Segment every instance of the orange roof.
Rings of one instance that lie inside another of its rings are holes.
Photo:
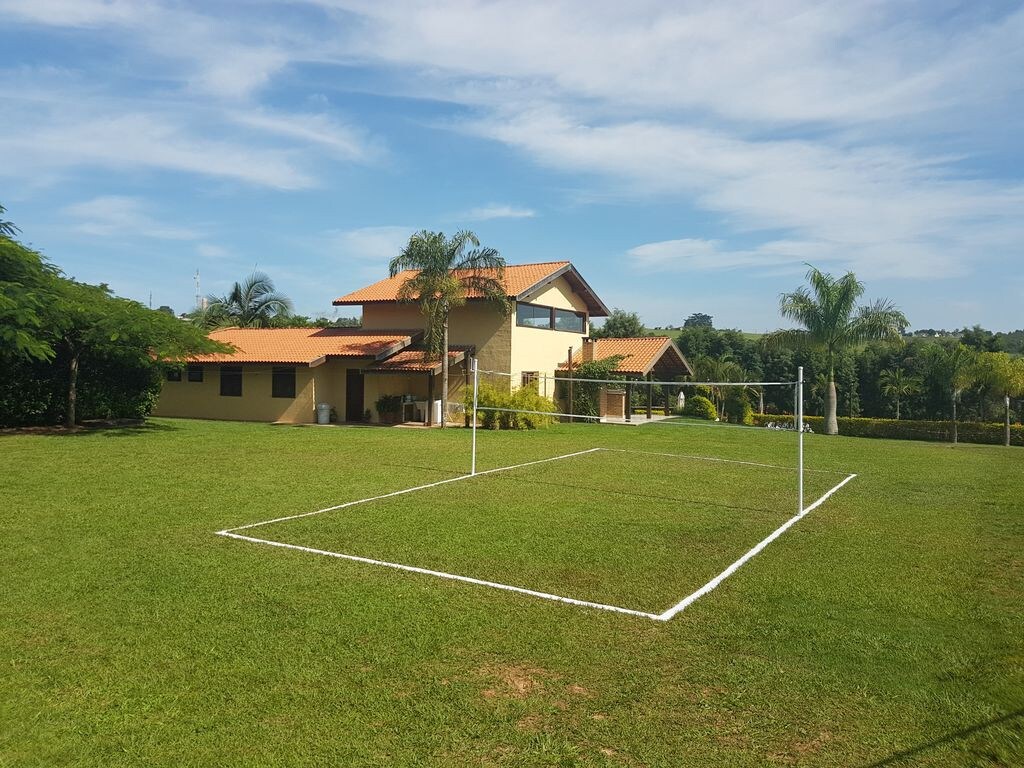
[[[558,277],[565,277],[579,294],[586,300],[591,315],[601,317],[608,315],[607,308],[585,282],[569,261],[557,261],[543,263],[516,265],[507,265],[504,269],[503,281],[508,297],[521,300]],[[383,302],[396,302],[400,286],[409,278],[416,274],[416,270],[405,270],[392,277],[387,278],[333,300],[333,305],[356,305]],[[484,297],[479,291],[471,290],[467,292],[467,299],[479,299]],[[481,274],[495,276],[494,271],[484,269]],[[458,271],[458,275],[470,275],[470,271]]]
[[[233,345],[235,352],[197,355],[187,359],[193,363],[288,363],[309,364],[326,357],[364,357],[378,358],[405,348],[421,335],[423,331],[370,331],[348,328],[299,328],[277,329],[270,328],[254,329],[229,328],[210,332],[210,339]]]
[[[441,359],[429,359],[425,350],[421,349],[406,349],[383,360],[379,361],[365,368],[366,373],[435,373],[441,370]],[[450,365],[464,360],[465,353],[472,347],[450,347],[448,353]]]
[[[668,375],[692,375],[692,369],[670,337],[659,336],[657,337],[603,338],[593,340],[594,347],[593,360],[601,360],[615,356],[623,357],[614,371],[619,374],[644,376],[656,369]],[[582,350],[573,353],[573,368],[583,363]],[[565,370],[567,366],[563,362],[558,368]]]

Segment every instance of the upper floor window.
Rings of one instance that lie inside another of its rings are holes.
[[[586,317],[585,313],[533,304],[519,303],[516,310],[516,321],[518,326],[549,329],[572,332],[581,334],[586,332]]]

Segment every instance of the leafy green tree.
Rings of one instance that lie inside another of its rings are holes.
[[[900,420],[900,411],[901,399],[920,392],[922,388],[922,383],[920,379],[909,375],[901,367],[883,370],[879,378],[880,389],[884,395],[895,399],[895,419]]]
[[[594,338],[628,338],[641,337],[646,334],[645,328],[638,314],[634,312],[627,312],[621,309],[614,308],[601,327],[592,329],[590,335]]]
[[[193,313],[193,322],[207,329],[221,327],[260,328],[272,326],[276,318],[281,318],[290,314],[293,308],[291,300],[283,294],[277,291],[271,278],[264,273],[256,271],[241,282],[236,282],[228,293],[222,296],[209,296],[207,308]]]
[[[905,316],[888,300],[879,300],[869,305],[857,306],[857,300],[863,295],[864,286],[850,271],[838,279],[811,266],[806,276],[810,287],[801,287],[793,292],[783,294],[780,301],[780,312],[784,317],[800,324],[803,328],[778,330],[764,337],[764,343],[769,346],[818,349],[824,353],[829,385],[827,396],[825,434],[838,434],[835,376],[837,358],[842,351],[868,340],[877,339],[899,340],[902,329],[908,324]]]
[[[0,218],[0,236],[13,239],[17,235],[20,230],[11,222]],[[7,212],[3,205],[0,205],[0,217]]]
[[[933,344],[928,347],[924,356],[931,372],[942,384],[950,399],[952,418],[952,441],[955,445],[958,441],[958,419],[957,408],[962,392],[976,383],[979,377],[977,352],[957,341],[954,345]]]
[[[52,297],[54,344],[62,350],[68,369],[65,423],[69,428],[75,425],[77,417],[78,383],[81,359],[85,356],[107,352],[133,356],[136,360],[180,360],[197,352],[224,351],[228,348],[207,338],[201,329],[157,310],[151,310],[136,302],[114,296],[106,285],[96,286],[62,278],[58,283]]]
[[[60,278],[60,271],[38,253],[5,236],[0,236],[0,340],[3,352],[11,358],[35,360],[52,360],[55,355],[48,328],[51,296]]]
[[[693,381],[708,382],[712,397],[720,418],[725,418],[725,406],[727,399],[727,391],[735,388],[726,385],[730,382],[738,382],[743,380],[743,369],[735,361],[724,359],[708,357],[694,359],[690,361],[694,371]]]
[[[1024,358],[1014,358],[1004,352],[985,352],[980,355],[978,363],[979,378],[1003,399],[1004,409],[1005,445],[1010,446],[1010,399],[1024,395]]]
[[[713,316],[703,313],[692,313],[684,322],[683,327],[686,328],[702,327],[711,328],[713,327]]]
[[[398,300],[409,302],[418,302],[426,321],[425,336],[428,353],[433,359],[440,358],[442,370],[442,390],[441,427],[445,426],[447,417],[449,368],[448,350],[449,318],[451,309],[465,305],[468,292],[478,293],[504,314],[509,314],[511,307],[503,281],[505,262],[496,249],[481,246],[474,232],[462,230],[449,239],[441,232],[429,232],[424,230],[413,235],[401,253],[388,264],[391,278],[406,270],[412,271],[399,287]]]

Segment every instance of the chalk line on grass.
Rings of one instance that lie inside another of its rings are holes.
[[[799,520],[819,506],[858,475],[852,473],[799,513],[788,520],[705,585],[665,611],[659,614],[553,594],[521,587],[430,569],[244,535],[235,532],[302,518],[437,487],[471,478],[595,453],[601,451],[632,453],[724,462],[781,469],[793,468],[746,461],[597,447],[558,456],[477,472],[388,493],[344,503],[311,512],[281,517],[218,531],[216,535],[247,542],[288,549],[426,575],[508,591],[548,600],[666,622],[684,610],[701,597],[709,593]]]
[[[850,474],[844,479],[799,513],[788,520],[705,585],[656,617],[659,621],[668,621],[701,597],[711,592],[727,578],[766,547],[794,524],[820,505],[837,491],[858,475]]]
[[[564,603],[654,619],[658,618],[657,614],[611,605],[577,599],[481,579],[424,568],[324,550],[281,542],[247,536],[227,531],[222,531],[217,534],[244,541],[291,549],[321,555],[427,575],[524,594],[530,596]]]

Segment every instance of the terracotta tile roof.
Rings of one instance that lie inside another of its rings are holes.
[[[233,345],[236,352],[198,355],[188,359],[191,363],[287,363],[308,364],[326,356],[374,358],[408,346],[421,335],[423,331],[369,331],[347,328],[244,329],[232,328],[210,332],[210,338]]]
[[[366,367],[364,371],[368,373],[417,373],[440,372],[442,362],[438,359],[429,360],[425,349],[407,349]],[[463,360],[466,354],[472,347],[450,346],[448,355],[450,366]]]
[[[508,296],[515,298],[553,273],[571,265],[568,261],[506,266],[504,270],[504,282]],[[417,273],[413,270],[406,270],[393,277],[387,278],[334,300],[334,305],[397,301],[399,287],[410,277]],[[482,294],[471,290],[466,298],[481,298]],[[491,271],[483,271],[485,275]]]
[[[692,370],[670,337],[661,336],[657,337],[605,338],[594,340],[594,360],[600,360],[619,355],[624,356],[614,371],[617,373],[628,375],[645,375],[655,368],[676,375],[692,375]],[[574,352],[573,359],[574,368],[582,363],[582,350]],[[559,370],[566,370],[565,362],[559,365]]]
[[[556,278],[563,277],[568,281],[574,291],[585,300],[590,316],[604,317],[609,314],[608,308],[590,287],[569,261],[557,261],[553,262],[505,266],[504,281],[508,297],[522,301],[527,300]],[[412,270],[406,270],[391,278],[385,279],[333,300],[333,305],[355,305],[396,302],[399,289],[405,280],[417,273]],[[482,298],[479,292],[471,291],[466,296],[470,299]]]

